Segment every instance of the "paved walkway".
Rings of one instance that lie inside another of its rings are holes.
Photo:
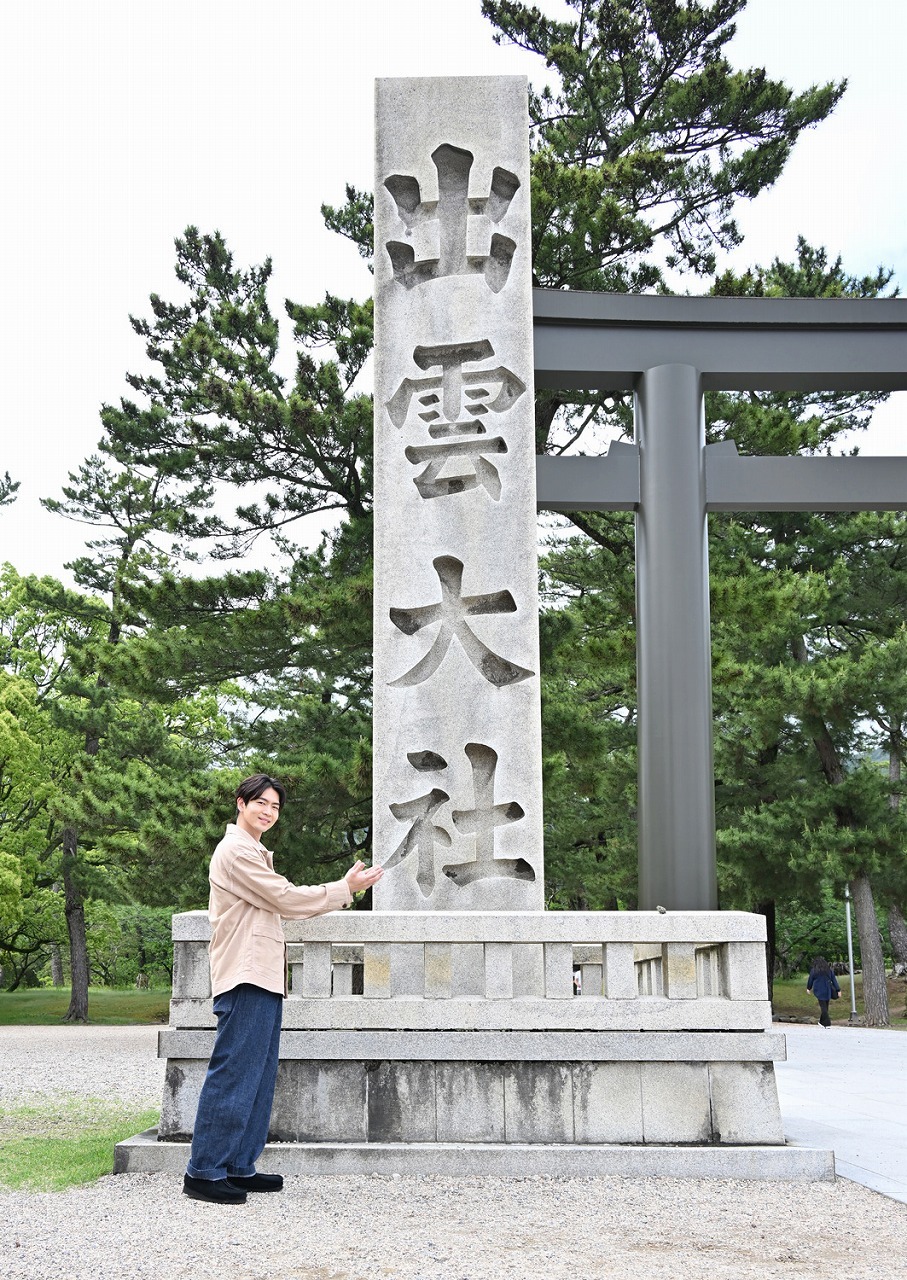
[[[906,1204],[907,1200],[907,1031],[882,1031],[833,1026],[827,1030],[817,1025],[776,1024],[774,1028],[787,1036],[788,1062],[776,1064],[779,1095],[785,1135],[789,1141],[834,1150],[837,1174]]]

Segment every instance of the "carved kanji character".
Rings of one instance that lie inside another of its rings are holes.
[[[427,679],[438,669],[455,637],[473,664],[490,683],[503,687],[533,676],[533,672],[516,665],[496,654],[475,636],[466,619],[471,616],[516,612],[517,606],[510,591],[503,591],[468,597],[462,596],[463,563],[454,557],[444,556],[432,561],[441,585],[441,600],[435,604],[408,609],[391,608],[390,617],[395,626],[409,636],[428,626],[439,623],[439,630],[429,650],[411,670],[390,683],[391,687],[415,685]]]
[[[415,880],[423,896],[428,898],[434,890],[435,880],[435,847],[448,849],[451,845],[451,836],[445,829],[434,822],[434,816],[438,809],[449,800],[448,794],[439,788],[434,788],[428,793],[407,802],[390,804],[390,809],[396,819],[413,823],[402,842],[384,864],[384,869],[391,869],[411,855],[415,855],[417,866]]]
[[[525,858],[507,859],[496,858],[494,854],[495,833],[498,828],[517,822],[526,815],[522,806],[515,802],[495,803],[495,775],[498,758],[497,752],[489,746],[477,743],[469,743],[464,748],[472,769],[475,801],[473,809],[453,810],[452,819],[459,834],[475,836],[475,859],[465,863],[445,865],[441,871],[459,886],[494,877],[504,877],[533,882],[536,872]]]
[[[473,771],[474,808],[454,811],[451,816],[458,835],[475,837],[475,858],[468,862],[447,864],[441,870],[458,887],[483,879],[495,877],[534,881],[536,872],[524,858],[494,858],[495,833],[498,828],[518,821],[526,815],[517,802],[496,804],[493,796],[498,755],[490,746],[470,742],[464,749]],[[435,889],[435,855],[437,850],[451,848],[452,840],[449,832],[435,821],[436,812],[450,800],[448,793],[437,787],[414,799],[389,805],[394,818],[412,824],[401,843],[383,864],[386,871],[400,865],[409,857],[414,857],[416,864],[416,882],[423,897],[429,898]],[[444,757],[430,751],[408,753],[409,763],[419,772],[438,772],[448,768]]]
[[[481,274],[493,292],[498,293],[506,283],[516,246],[512,239],[497,232],[492,233],[488,254],[472,256],[467,253],[468,216],[484,216],[495,225],[503,219],[520,185],[516,175],[500,167],[494,168],[489,195],[484,198],[469,198],[469,179],[474,157],[469,151],[445,143],[434,151],[431,158],[437,171],[439,200],[435,202],[422,200],[420,184],[413,175],[391,175],[383,184],[393,198],[399,215],[410,234],[414,228],[426,222],[438,222],[439,258],[417,262],[412,245],[398,241],[388,241],[386,245],[396,279],[408,289],[441,277]]]
[[[489,340],[415,347],[412,360],[421,369],[440,368],[440,374],[424,378],[405,378],[386,405],[391,420],[400,428],[405,422],[414,397],[421,407],[419,418],[427,424],[429,436],[442,443],[410,446],[404,451],[409,462],[428,465],[413,479],[422,498],[432,498],[463,492],[481,485],[496,502],[501,494],[500,474],[488,456],[508,453],[507,444],[501,436],[486,438],[486,428],[481,419],[488,414],[506,414],[526,391],[525,384],[505,366],[464,372],[464,365],[491,358],[495,352]],[[469,461],[471,472],[442,477],[445,464],[456,459]],[[469,437],[464,440],[453,440],[454,435]]]

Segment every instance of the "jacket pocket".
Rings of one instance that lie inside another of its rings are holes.
[[[253,969],[257,973],[270,978],[279,984],[283,984],[285,945],[283,933],[272,928],[261,928],[253,931],[251,941],[251,956]]]

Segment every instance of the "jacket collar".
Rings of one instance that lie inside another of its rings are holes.
[[[228,823],[226,826],[225,835],[230,837],[267,856],[271,853],[261,842],[257,840],[242,829],[235,823]]]

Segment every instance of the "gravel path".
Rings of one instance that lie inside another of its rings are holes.
[[[850,1182],[810,1184],[603,1178],[292,1177],[282,1195],[251,1197],[245,1206],[221,1209],[183,1198],[177,1176],[130,1174],[56,1194],[0,1193],[0,1278],[11,1280],[302,1280],[597,1280],[613,1277],[653,1280],[901,1280],[907,1246],[907,1207]],[[163,1066],[155,1060],[155,1028],[0,1028],[0,1104],[65,1094],[158,1102]],[[66,1091],[55,1088],[65,1072]]]
[[[144,1026],[62,1026],[0,1026],[0,1107],[45,1103],[51,1096],[113,1098],[131,1104],[160,1107],[166,1062],[157,1058],[158,1027]]]

